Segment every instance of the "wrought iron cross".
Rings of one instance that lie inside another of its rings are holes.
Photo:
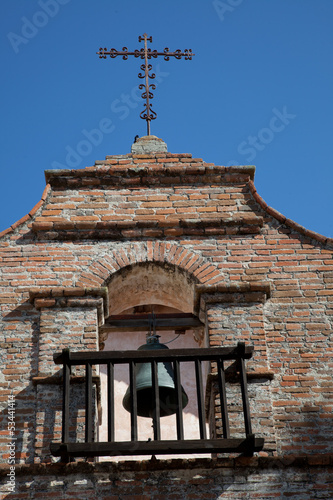
[[[180,49],[173,52],[169,52],[169,48],[165,48],[163,52],[158,52],[147,47],[147,41],[152,42],[152,36],[148,37],[146,33],[142,36],[138,37],[139,42],[144,41],[144,48],[134,50],[133,52],[128,51],[127,47],[123,47],[121,52],[111,47],[109,51],[105,48],[100,48],[98,54],[100,58],[106,59],[108,55],[113,58],[120,56],[126,61],[130,55],[132,55],[137,58],[139,57],[145,60],[145,64],[141,64],[140,69],[145,73],[139,73],[138,75],[140,79],[145,79],[145,84],[139,84],[139,90],[145,89],[141,95],[146,101],[144,105],[144,110],[140,113],[140,117],[146,120],[147,124],[147,135],[150,135],[150,121],[156,119],[156,112],[152,110],[150,101],[153,97],[153,93],[150,91],[156,89],[156,85],[153,83],[149,84],[149,79],[153,79],[157,76],[153,73],[150,73],[152,69],[152,64],[148,64],[148,60],[159,56],[163,56],[165,61],[167,61],[172,57],[180,59],[184,56],[186,60],[191,60],[194,55],[191,49],[185,49],[183,53]]]

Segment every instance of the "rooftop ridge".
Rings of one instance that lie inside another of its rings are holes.
[[[204,182],[204,176],[207,176],[207,181],[222,182],[246,182],[249,178],[253,180],[255,172],[255,167],[250,165],[238,166],[222,166],[204,162],[201,158],[178,158],[170,157],[168,158],[156,158],[156,161],[148,161],[149,159],[134,158],[130,159],[112,160],[107,160],[94,166],[85,167],[84,169],[57,169],[45,170],[45,179],[53,185],[60,184],[65,185],[69,179],[79,179],[96,178],[89,181],[85,181],[85,185],[90,182],[95,185],[101,185],[102,181],[108,184],[127,183],[137,177],[136,184],[142,183],[143,185],[149,183],[154,179],[154,182],[179,183],[197,182],[200,177],[200,182]],[[79,187],[78,182],[72,182],[71,187]]]

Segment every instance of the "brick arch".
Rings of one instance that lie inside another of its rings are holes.
[[[208,285],[218,283],[223,281],[223,276],[216,263],[203,257],[190,249],[175,243],[156,241],[147,241],[143,243],[134,243],[120,244],[109,253],[104,255],[90,264],[86,271],[82,272],[76,283],[77,287],[105,286],[112,275],[121,269],[132,265],[146,262],[159,263],[166,263],[178,267],[191,275],[200,283]]]

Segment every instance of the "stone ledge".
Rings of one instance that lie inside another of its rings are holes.
[[[173,219],[171,218],[159,221],[153,220],[115,221],[47,221],[45,222],[41,221],[32,223],[31,227],[32,231],[38,234],[40,239],[53,239],[69,240],[92,239],[108,239],[113,240],[122,239],[155,237],[159,238],[164,237],[168,238],[178,236],[202,236],[207,237],[215,235],[231,235],[238,234],[242,235],[251,234],[259,234],[264,221],[262,217],[244,215],[244,216],[233,217],[198,219]]]
[[[140,472],[176,470],[210,469],[240,469],[249,468],[253,470],[272,469],[286,469],[290,468],[307,469],[310,467],[317,468],[321,468],[333,465],[333,454],[314,454],[312,455],[294,455],[270,456],[262,456],[246,457],[242,456],[234,458],[180,459],[160,460],[156,459],[132,461],[91,463],[87,462],[62,463],[18,464],[15,465],[15,474],[18,476],[36,477],[41,476],[68,476],[78,474],[93,474],[118,472]],[[10,464],[0,464],[0,477],[6,477],[10,468]]]
[[[187,159],[177,156],[165,159],[157,159],[157,163],[135,163],[133,158],[132,163],[126,160],[124,164],[116,165],[108,164],[107,161],[101,167],[88,167],[84,169],[72,170],[63,169],[55,170],[45,170],[45,175],[46,181],[55,187],[65,187],[71,189],[92,185],[96,186],[100,185],[107,186],[127,186],[133,184],[139,185],[164,184],[177,183],[181,185],[191,183],[244,183],[254,178],[255,166],[217,166],[204,162],[200,159],[193,159],[189,162],[180,161]],[[164,161],[167,165],[163,165]]]
[[[202,306],[201,301],[203,300],[202,296],[206,295],[205,303],[246,302],[265,302],[271,295],[271,286],[269,282],[257,282],[253,282],[211,285],[197,284],[195,288],[194,309],[198,316]]]
[[[238,283],[226,284],[208,285],[200,284],[196,285],[196,290],[199,294],[206,293],[236,293],[257,292],[261,292],[265,293],[269,298],[271,291],[271,287],[269,282],[250,282],[248,283]]]
[[[273,380],[275,376],[274,372],[267,370],[254,370],[252,371],[246,371],[246,376],[248,381],[258,380],[262,381],[263,380]],[[240,376],[239,372],[235,368],[233,364],[229,369],[225,370],[225,381],[231,383],[240,383]],[[216,373],[209,373],[207,377],[207,386],[206,393],[213,382],[218,382],[218,377]]]
[[[29,301],[33,304],[36,309],[51,307],[59,307],[63,308],[76,307],[96,307],[97,309],[99,325],[104,322],[104,317],[108,315],[109,306],[108,301],[108,291],[106,287],[97,288],[89,288],[69,287],[67,288],[57,287],[51,288],[31,288],[29,291]]]
[[[83,297],[88,295],[93,296],[102,297],[106,299],[108,294],[107,287],[100,287],[102,288],[94,287],[90,288],[70,287],[55,287],[51,288],[35,287],[28,290],[31,304],[35,298],[44,298],[67,297]]]
[[[134,159],[144,159],[167,158],[176,158],[183,159],[187,161],[192,158],[192,154],[188,153],[169,153],[171,152],[162,153],[152,152],[150,153],[129,154],[123,155],[107,155],[104,160],[99,160],[95,161],[95,165],[103,165],[107,163],[116,165],[125,160],[130,162]],[[202,161],[202,159],[194,159],[190,161],[198,161],[198,160]]]

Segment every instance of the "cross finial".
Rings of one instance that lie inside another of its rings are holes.
[[[134,50],[133,52],[128,51],[127,47],[123,47],[121,52],[113,48],[109,50],[105,48],[100,48],[98,54],[100,58],[106,59],[108,55],[112,58],[114,58],[121,55],[124,60],[127,60],[129,55],[132,55],[137,58],[139,57],[145,60],[144,64],[141,64],[140,68],[143,73],[140,72],[138,75],[140,79],[145,79],[145,83],[139,84],[139,89],[144,91],[141,95],[144,100],[145,100],[144,109],[140,114],[141,118],[146,120],[147,124],[147,135],[150,135],[150,122],[156,118],[156,112],[152,110],[150,101],[153,97],[153,94],[151,90],[155,90],[157,86],[153,83],[149,83],[149,79],[154,79],[156,75],[152,71],[152,64],[148,63],[148,60],[162,55],[167,62],[172,56],[176,59],[180,59],[184,56],[186,60],[191,60],[194,55],[191,49],[185,49],[183,53],[179,48],[175,52],[170,52],[167,46],[162,53],[148,48],[147,42],[152,42],[152,36],[149,37],[145,32],[144,35],[138,38],[139,42],[144,42],[144,48]]]

